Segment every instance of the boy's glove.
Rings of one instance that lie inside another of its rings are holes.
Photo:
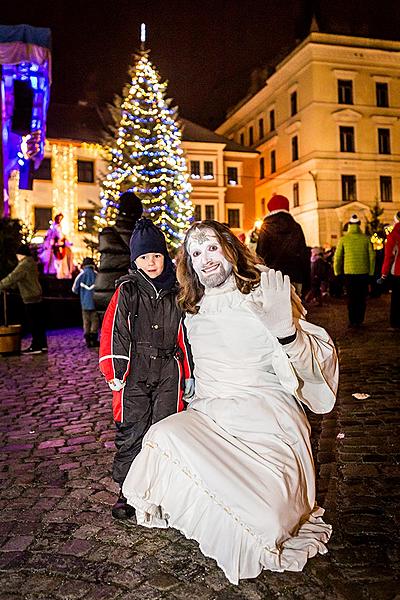
[[[188,402],[194,397],[195,391],[195,380],[192,378],[190,378],[185,380],[185,389],[184,393],[183,398],[186,402]]]
[[[281,272],[271,269],[267,272],[262,272],[261,277],[261,284],[263,308],[263,320],[270,332],[277,338],[286,338],[295,334],[296,330],[293,320],[292,306],[291,301],[291,286],[289,276],[283,276]]]
[[[117,379],[116,378],[107,382],[111,390],[117,392],[124,388],[126,384],[126,382],[121,381],[123,380]]]

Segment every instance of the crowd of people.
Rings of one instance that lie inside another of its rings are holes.
[[[346,290],[349,326],[357,329],[364,321],[369,284],[375,272],[375,253],[368,236],[361,231],[361,220],[354,214],[334,252],[319,247],[307,248],[303,231],[290,213],[288,199],[280,194],[272,196],[253,251],[237,238],[227,225],[210,220],[192,223],[174,264],[170,257],[164,234],[145,216],[139,199],[130,191],[121,195],[117,224],[102,231],[99,238],[100,261],[98,271],[93,258],[85,258],[71,289],[80,297],[85,342],[89,348],[99,347],[99,367],[112,393],[116,451],[111,475],[120,489],[111,511],[115,519],[135,519],[143,527],[175,528],[198,542],[202,553],[215,559],[231,583],[257,576],[263,569],[299,571],[317,553],[325,554],[332,527],[323,521],[323,509],[316,504],[315,478],[310,441],[310,429],[303,405],[315,413],[328,413],[334,405],[338,379],[338,362],[334,345],[327,332],[307,321],[303,304],[323,303],[330,293],[338,293],[338,277]],[[33,354],[47,351],[41,288],[36,264],[27,245],[17,251],[18,266],[0,282],[0,291],[18,285],[32,329],[32,342],[24,352]],[[391,281],[390,325],[400,331],[400,211],[386,244],[379,286]],[[66,253],[57,257],[54,248],[67,247],[59,214],[46,240],[57,273],[61,274]],[[97,333],[102,322],[100,343]]]

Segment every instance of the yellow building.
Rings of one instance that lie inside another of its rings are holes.
[[[64,215],[63,230],[69,240],[73,242],[74,255],[78,260],[87,252],[82,238],[91,236],[94,215],[100,206],[100,183],[106,174],[107,164],[103,159],[104,152],[101,143],[105,129],[102,114],[94,107],[81,103],[74,105],[51,104],[48,115],[47,136],[44,161],[34,175],[33,190],[19,190],[17,179],[12,180],[10,186],[11,216],[20,219],[36,232],[36,240],[40,243],[54,215],[60,212]],[[255,158],[259,153],[182,118],[183,132],[183,147],[187,161],[190,179],[193,189],[191,197],[195,207],[195,218],[200,219],[210,218],[229,223],[233,230],[238,233],[252,226],[254,219],[254,208]]]
[[[229,114],[217,132],[259,152],[255,197],[255,212],[257,218],[265,217],[267,200],[275,193],[289,197],[292,215],[302,225],[308,245],[335,244],[351,214],[355,212],[364,220],[370,215],[369,210],[378,200],[384,210],[383,221],[390,223],[400,204],[400,42],[319,33],[315,30],[279,64],[260,91],[240,102]]]

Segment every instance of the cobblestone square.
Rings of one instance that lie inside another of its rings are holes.
[[[98,370],[96,351],[85,347],[80,329],[69,329],[49,332],[49,353],[35,356],[0,357],[1,438],[0,469],[0,600],[154,600],[163,598],[209,600],[400,600],[399,549],[400,495],[400,335],[388,330],[389,297],[369,299],[365,326],[356,331],[347,329],[347,316],[344,300],[331,299],[325,306],[310,309],[309,319],[326,327],[334,338],[339,352],[341,375],[338,402],[332,413],[323,416],[311,415],[319,503],[326,509],[326,519],[334,528],[328,554],[311,559],[302,573],[263,573],[255,580],[242,581],[239,586],[231,586],[212,560],[204,557],[195,543],[174,530],[143,530],[132,521],[126,524],[113,520],[110,511],[117,489],[110,477],[114,435],[111,414],[111,395]]]

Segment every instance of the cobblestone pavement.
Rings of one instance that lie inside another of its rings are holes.
[[[387,331],[388,297],[369,301],[366,326],[358,331],[348,331],[346,324],[346,310],[342,300],[330,300],[328,305],[310,310],[310,319],[327,327],[337,342],[341,365],[341,382],[338,403],[333,412],[323,417],[312,415],[313,441],[317,465],[318,498],[334,528],[328,554],[311,559],[302,573],[263,573],[256,579],[241,582],[239,586],[231,586],[213,561],[202,556],[196,544],[173,530],[144,530],[131,522],[127,525],[113,520],[109,513],[116,489],[109,476],[113,450],[113,430],[108,389],[97,372],[96,351],[84,348],[80,330],[55,331],[50,334],[49,355],[0,358],[1,437],[0,470],[0,600],[132,600],[136,599],[259,600],[389,600],[400,599],[399,565],[400,555],[396,539],[400,517],[399,413],[400,393],[400,335]],[[354,393],[369,394],[369,398],[355,398]]]

